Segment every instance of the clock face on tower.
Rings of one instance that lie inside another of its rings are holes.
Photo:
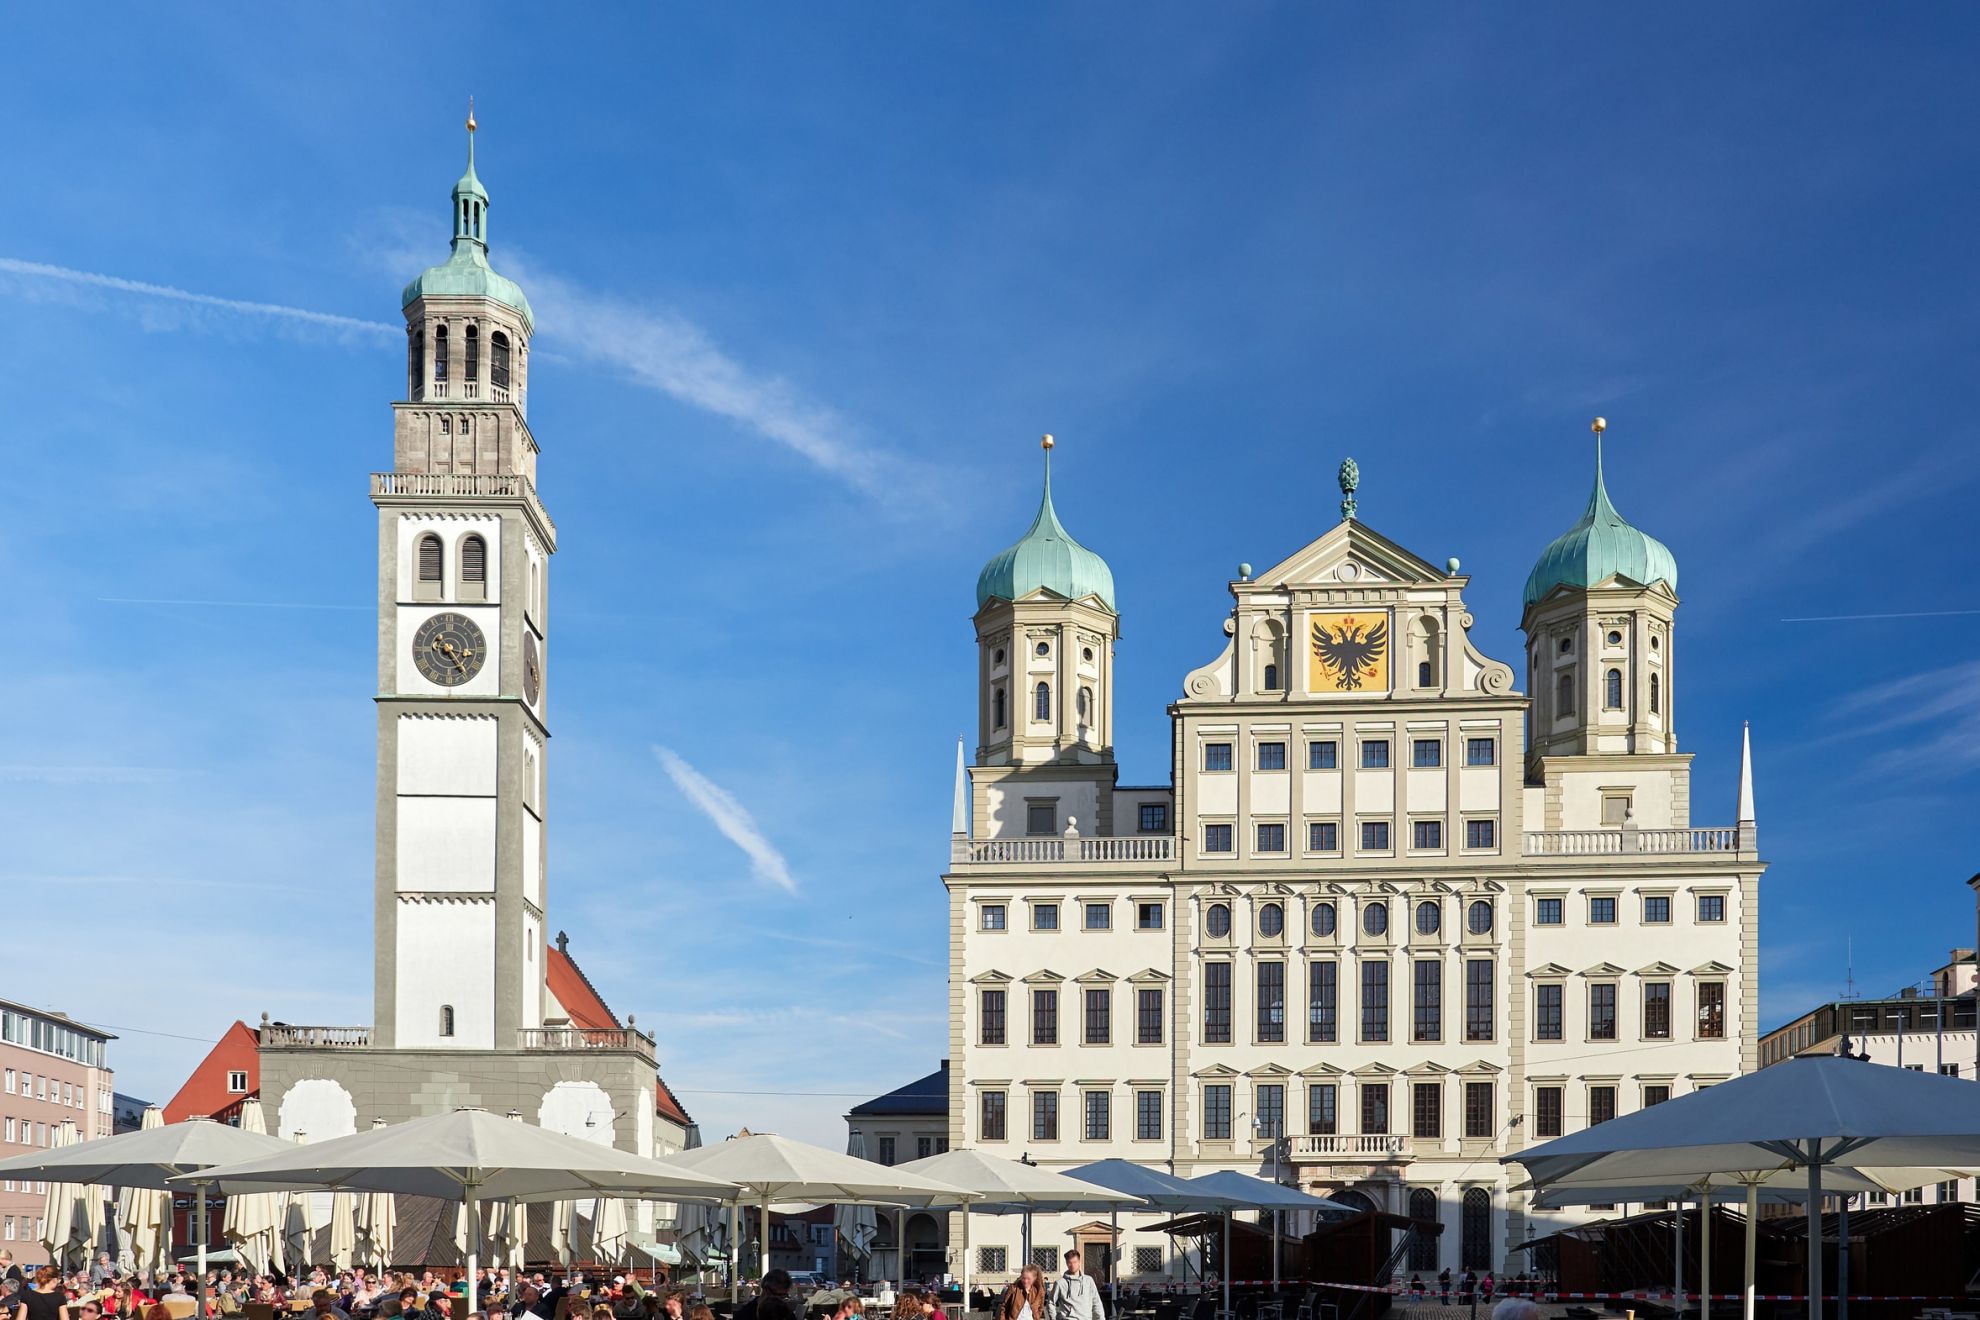
[[[413,660],[420,673],[430,681],[440,686],[453,687],[467,682],[480,672],[486,657],[485,638],[479,626],[466,616],[451,611],[429,617],[417,630],[413,643]]]
[[[533,635],[525,632],[523,641],[524,661],[524,689],[527,702],[532,705],[536,704],[541,690],[541,674],[537,645]]]

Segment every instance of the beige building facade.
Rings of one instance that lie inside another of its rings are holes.
[[[1755,1067],[1759,861],[1748,749],[1732,729],[1714,739],[1741,767],[1729,823],[1697,826],[1675,720],[1676,560],[1613,510],[1599,466],[1587,513],[1542,554],[1526,587],[1524,676],[1475,647],[1458,562],[1437,567],[1359,521],[1354,464],[1343,465],[1341,521],[1279,563],[1233,581],[1224,650],[1185,677],[1172,706],[1171,783],[1143,789],[1117,785],[1111,730],[1116,615],[1111,570],[1063,531],[1049,490],[1028,536],[989,564],[978,584],[979,739],[972,765],[959,767],[951,862],[951,1140],[1063,1168],[1113,1156],[1188,1176],[1236,1168],[1443,1226],[1406,1268],[1517,1268],[1513,1247],[1572,1218],[1533,1211],[1501,1156]],[[1117,1255],[1126,1281],[1180,1276],[1185,1265],[1125,1218]],[[1015,1221],[978,1220],[973,1268],[992,1277],[1021,1265]],[[1105,1227],[1072,1216],[1038,1221],[1033,1248],[1042,1258]]]

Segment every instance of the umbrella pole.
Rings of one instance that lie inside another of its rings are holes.
[[[1674,1236],[1674,1274],[1673,1309],[1680,1316],[1685,1308],[1684,1285],[1684,1227],[1686,1203],[1682,1196],[1675,1201]]]
[[[1839,1198],[1839,1252],[1837,1278],[1839,1320],[1848,1320],[1849,1313],[1850,1269],[1849,1208],[1852,1195],[1846,1194]]]
[[[730,1202],[730,1235],[728,1255],[728,1266],[730,1289],[730,1301],[733,1306],[739,1299],[739,1256],[741,1248],[740,1231],[740,1196]]]
[[[470,1183],[465,1186],[465,1206],[468,1223],[468,1251],[464,1281],[464,1301],[461,1313],[463,1317],[475,1309],[477,1295],[476,1280],[481,1233],[481,1221],[475,1185]]]
[[[1223,1251],[1220,1263],[1220,1272],[1222,1283],[1222,1298],[1224,1318],[1230,1320],[1231,1312],[1231,1225],[1232,1211],[1226,1208],[1223,1226]]]
[[[1757,1245],[1758,1176],[1747,1180],[1744,1234],[1744,1259],[1743,1310],[1744,1320],[1755,1320],[1756,1302],[1755,1281]]]
[[[1822,1292],[1823,1269],[1820,1201],[1821,1197],[1821,1165],[1812,1157],[1815,1153],[1811,1142],[1811,1158],[1807,1166],[1807,1183],[1806,1210],[1808,1225],[1808,1307],[1810,1320],[1822,1320],[1823,1303]]]
[[[207,1184],[203,1182],[196,1185],[196,1213],[195,1235],[197,1243],[197,1262],[196,1293],[198,1300],[198,1314],[203,1320],[208,1314],[208,1293],[206,1284],[207,1268]]]
[[[908,1278],[907,1266],[908,1254],[905,1236],[905,1207],[896,1207],[897,1268],[899,1291],[904,1291]]]
[[[970,1223],[971,1217],[967,1201],[962,1208],[961,1222],[962,1236],[962,1267],[961,1271],[963,1299],[962,1311],[965,1315],[970,1310],[972,1274],[970,1255]]]
[[[770,1270],[770,1249],[769,1232],[770,1196],[766,1185],[761,1205],[761,1217],[759,1231],[759,1286]]]
[[[1708,1187],[1701,1200],[1703,1215],[1700,1244],[1701,1264],[1699,1285],[1700,1289],[1700,1320],[1710,1320],[1711,1298],[1711,1252],[1713,1232],[1712,1211],[1712,1192]]]
[[[1111,1250],[1112,1259],[1110,1263],[1110,1284],[1114,1315],[1119,1315],[1119,1278],[1122,1249],[1118,1225],[1118,1208],[1110,1209],[1110,1227],[1113,1238]]]

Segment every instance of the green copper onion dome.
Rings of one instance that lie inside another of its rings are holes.
[[[1676,560],[1666,545],[1627,523],[1609,500],[1603,477],[1600,431],[1598,425],[1595,485],[1582,518],[1545,549],[1526,580],[1523,603],[1531,606],[1559,586],[1584,589],[1615,576],[1646,586],[1661,580],[1675,593],[1678,579]]]
[[[473,157],[474,119],[468,120],[469,148],[467,169],[452,191],[453,226],[452,253],[447,261],[429,269],[406,286],[402,295],[402,308],[423,297],[485,297],[509,306],[521,316],[525,330],[533,334],[533,311],[518,284],[492,270],[487,261],[486,220],[489,198],[475,171]]]
[[[980,572],[975,593],[979,608],[994,598],[1011,601],[1041,588],[1072,601],[1095,595],[1108,611],[1116,611],[1113,574],[1104,559],[1075,541],[1059,522],[1052,500],[1049,458],[1051,438],[1047,437],[1044,489],[1037,516],[1027,533],[1015,544],[992,558]]]

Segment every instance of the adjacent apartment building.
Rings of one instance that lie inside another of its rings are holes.
[[[1261,573],[1240,565],[1221,653],[1183,677],[1172,705],[1169,782],[1141,788],[1118,783],[1113,728],[1118,611],[1112,569],[1060,524],[1049,483],[1025,537],[987,563],[977,582],[978,738],[972,765],[959,764],[948,887],[951,903],[950,1140],[1061,1168],[1118,1156],[1187,1176],[1237,1168],[1442,1226],[1405,1264],[1411,1269],[1515,1267],[1513,1247],[1574,1217],[1533,1211],[1501,1156],[1755,1067],[1759,860],[1749,749],[1743,740],[1731,823],[1693,823],[1690,756],[1677,737],[1685,676],[1679,673],[1677,566],[1670,549],[1622,519],[1605,488],[1598,426],[1594,482],[1581,518],[1540,553],[1523,591],[1524,675],[1474,646],[1459,561],[1437,566],[1359,520],[1356,464],[1343,464],[1341,516],[1331,528]],[[1040,1261],[1077,1241],[1102,1275],[1119,1258],[1124,1279],[1157,1281],[1184,1272],[1165,1239],[1080,1216],[1040,1217],[1032,1247]],[[1019,1267],[1018,1220],[977,1220],[973,1268],[993,1279]],[[1713,734],[1730,755],[1734,730]]]
[[[106,1045],[114,1036],[60,1014],[0,999],[0,1158],[54,1145],[64,1124],[73,1124],[77,1140],[111,1135],[115,1121],[113,1075],[106,1062]],[[47,1255],[40,1244],[46,1189],[45,1183],[0,1179],[0,1250],[11,1250],[20,1263],[40,1261]]]

